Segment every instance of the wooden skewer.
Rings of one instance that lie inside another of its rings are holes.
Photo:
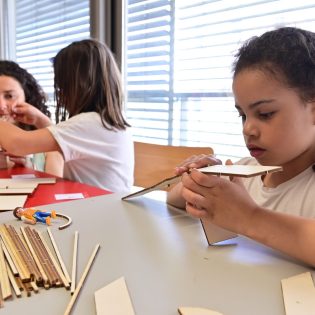
[[[6,264],[3,251],[2,248],[2,241],[1,239],[0,254],[0,279],[2,295],[3,299],[5,300],[11,297],[12,297],[12,293],[9,280]]]
[[[78,231],[75,231],[74,241],[73,252],[72,269],[71,287],[71,294],[72,296],[75,290],[76,282],[76,277],[77,261],[77,257],[78,239]]]
[[[64,275],[62,270],[53,256],[48,247],[42,236],[42,235],[39,234],[39,238],[40,237],[43,244],[48,254],[49,255],[52,262],[57,273],[58,279],[59,277],[59,282],[63,282],[61,283],[66,287],[64,288],[70,289],[70,283],[69,283]]]
[[[58,259],[59,263],[64,275],[66,278],[68,283],[71,283],[71,279],[68,272],[66,267],[61,256],[57,245],[54,239],[52,232],[51,232],[49,227],[47,227],[47,231],[53,247],[55,251],[55,253]]]
[[[71,312],[73,306],[79,293],[84,282],[89,271],[97,253],[100,247],[100,244],[97,244],[91,256],[90,257],[85,269],[76,288],[74,293],[71,298],[69,303],[65,311],[64,315],[69,315]]]

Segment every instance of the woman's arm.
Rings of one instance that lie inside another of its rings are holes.
[[[315,219],[309,219],[272,211],[258,206],[249,195],[239,178],[235,178],[231,181],[220,177],[203,174],[195,169],[189,174],[184,174],[182,180],[182,195],[186,202],[186,210],[193,216],[200,218],[204,217],[208,219],[213,223],[221,227],[242,235],[246,236],[298,259],[312,266],[315,266],[315,225]]]

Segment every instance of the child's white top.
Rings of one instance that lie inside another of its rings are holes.
[[[274,188],[268,188],[263,186],[261,176],[258,176],[250,178],[243,178],[244,184],[251,196],[256,202],[260,206],[279,212],[283,212],[310,218],[315,217],[315,173],[311,166],[298,175]],[[257,165],[259,164],[256,159],[250,157],[239,160],[236,164],[253,165]]]
[[[130,130],[107,130],[102,124],[100,115],[95,112],[82,113],[58,124],[49,126],[48,129],[56,140],[61,148],[65,160],[64,173],[64,178],[92,185],[114,192],[128,192],[133,184],[134,156],[134,147]]]

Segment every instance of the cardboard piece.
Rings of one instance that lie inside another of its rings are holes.
[[[229,176],[248,177],[261,175],[282,170],[282,167],[274,166],[247,165],[214,165],[198,169],[201,172],[215,175],[224,176]],[[158,190],[179,182],[181,178],[181,174],[177,176],[174,176],[163,180],[154,185],[149,187],[122,197],[122,200],[125,200],[140,196],[155,190]]]
[[[315,289],[312,277],[310,272],[306,272],[301,274],[288,278],[281,280],[282,289],[284,302],[286,315],[308,315],[315,314]]]
[[[32,194],[34,190],[34,188],[4,188],[0,187],[0,195],[15,195],[28,194]]]
[[[182,315],[222,315],[224,314],[214,311],[213,311],[209,309],[194,307],[180,307],[178,310],[179,314]]]
[[[122,277],[104,287],[100,289],[95,292],[96,314],[99,315],[106,315],[110,314],[121,315],[135,315],[135,314],[125,281],[124,277]]]
[[[205,219],[200,219],[201,223],[208,243],[208,245],[212,245],[216,243],[224,241],[238,236],[236,233],[229,231],[218,226]]]
[[[17,207],[23,207],[25,203],[28,196],[26,195],[14,195],[10,196],[0,196],[0,211],[4,211],[13,210]]]

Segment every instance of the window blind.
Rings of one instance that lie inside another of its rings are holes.
[[[244,41],[249,38],[280,26],[294,26],[315,31],[315,1],[289,2],[285,0],[251,0],[235,1],[223,0],[219,1],[211,0],[126,0],[126,47],[125,70],[127,97],[127,116],[134,129],[135,139],[139,141],[175,145],[198,146],[211,146],[220,158],[236,160],[248,154],[243,141],[241,120],[236,112],[231,88],[232,80],[231,68],[235,53]]]
[[[16,59],[19,64],[33,74],[49,97],[49,105],[53,107],[53,71],[50,59],[55,56],[59,50],[74,41],[90,37],[89,0],[16,0]]]

